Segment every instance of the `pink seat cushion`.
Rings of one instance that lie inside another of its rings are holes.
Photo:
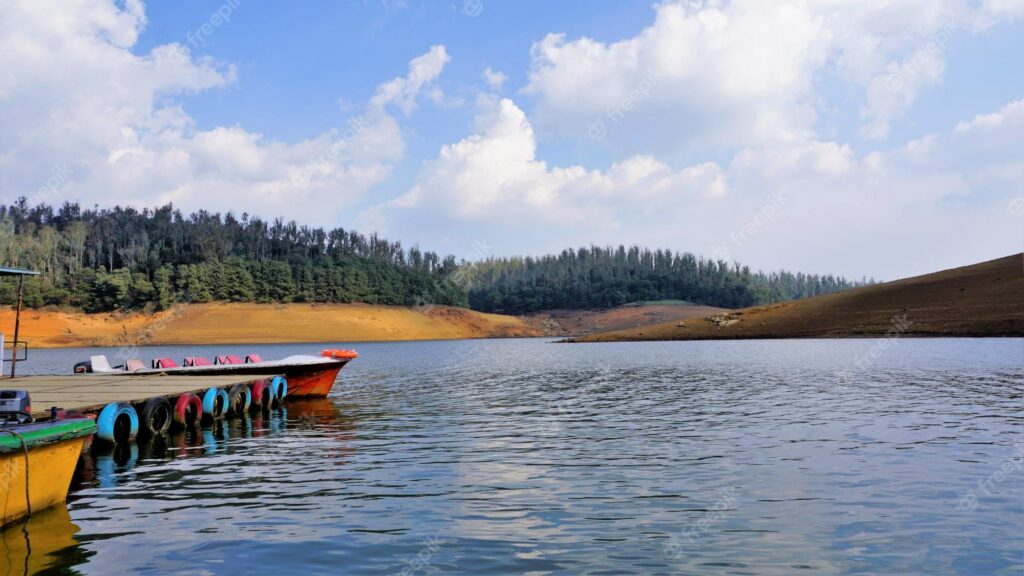
[[[152,364],[152,368],[157,369],[173,368],[178,367],[176,362],[169,358],[159,358],[153,360]]]
[[[184,360],[184,366],[210,366],[211,362],[207,358],[203,357],[186,357]]]
[[[125,365],[125,370],[129,372],[133,372],[144,369],[144,365],[142,361],[137,359],[133,359],[127,361]]]
[[[248,354],[245,359],[245,363],[255,363],[264,362],[260,355],[256,354]]]
[[[222,356],[216,356],[215,364],[221,365],[232,364],[242,364],[242,361],[240,357],[236,355],[226,355]]]

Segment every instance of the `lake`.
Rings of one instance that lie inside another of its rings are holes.
[[[158,347],[141,349],[141,358],[257,352],[267,359],[332,347],[354,347],[362,356],[345,368],[328,400],[294,402],[265,417],[236,421],[125,450],[86,457],[66,507],[55,508],[3,533],[8,575],[46,567],[51,573],[330,574],[895,574],[1015,574],[1024,571],[1024,339],[873,339],[595,344],[565,345],[530,339],[396,343]],[[18,373],[67,372],[96,349],[34,350]]]

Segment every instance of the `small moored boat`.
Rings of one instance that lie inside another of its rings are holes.
[[[88,418],[69,419],[0,427],[0,525],[6,525],[41,510],[65,501],[84,442],[96,429],[95,421]]]
[[[323,350],[320,355],[295,355],[279,360],[266,361],[256,354],[247,355],[244,359],[235,355],[216,356],[212,362],[206,357],[195,356],[185,357],[180,365],[171,358],[155,358],[147,369],[140,360],[128,360],[124,365],[113,367],[104,355],[92,356],[89,361],[76,364],[74,373],[116,373],[186,375],[235,375],[266,376],[283,375],[287,380],[289,397],[326,397],[331,390],[339,371],[349,362],[359,356],[354,350]]]

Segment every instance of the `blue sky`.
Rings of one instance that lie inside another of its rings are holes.
[[[203,129],[232,123],[288,141],[297,141],[322,132],[327,125],[342,125],[373,93],[378,83],[404,73],[410,59],[441,43],[453,57],[438,83],[454,96],[471,99],[482,83],[481,72],[488,67],[508,75],[506,93],[514,95],[528,80],[530,46],[553,30],[612,41],[651,22],[650,2],[589,2],[578,0],[553,3],[507,2],[481,2],[479,10],[460,2],[308,2],[281,4],[246,2],[233,11],[230,24],[218,27],[216,33],[190,44],[187,34],[196,34],[219,3],[148,3],[147,12],[150,22],[133,52],[141,55],[162,44],[177,42],[190,46],[194,52],[238,65],[239,81],[224,90],[200,93],[185,99],[190,114]],[[462,138],[472,122],[471,109],[441,106],[410,120],[412,155],[434,155],[441,144]],[[588,151],[564,145],[547,148],[555,160],[583,161]],[[596,161],[607,161],[606,154],[597,154]]]
[[[760,268],[894,278],[1007,255],[1024,248],[1024,71],[1024,0],[868,2],[730,1],[600,2],[390,1],[273,3],[242,0],[187,2],[68,0],[60,12],[7,0],[0,29],[0,103],[0,186],[3,202],[24,194],[34,201],[151,206],[172,201],[184,210],[243,211],[319,225],[361,229],[464,258],[549,252],[584,244],[637,243],[735,260]]]
[[[143,55],[158,45],[178,42],[190,46],[195,53],[238,65],[239,81],[224,90],[205,92],[183,99],[199,126],[207,129],[226,124],[235,124],[288,141],[296,141],[321,132],[327,124],[341,124],[359,103],[368,99],[381,81],[402,74],[411,58],[438,44],[444,44],[453,57],[439,83],[452,93],[470,93],[481,84],[480,72],[487,66],[507,74],[510,95],[528,82],[531,46],[552,31],[609,42],[634,35],[652,21],[651,2],[483,2],[476,17],[465,13],[461,2],[343,2],[259,3],[242,0],[230,16],[231,22],[191,46],[186,35],[197,32],[221,3],[184,3],[152,2],[145,5],[149,23],[132,52]],[[900,142],[920,136],[938,127],[953,125],[978,110],[994,109],[1024,93],[1024,75],[1011,59],[1024,51],[1020,25],[998,27],[982,35],[957,34],[948,42],[946,81],[921,96],[919,103],[893,131],[893,141]],[[822,92],[845,104],[826,120],[832,136],[865,146],[857,134],[857,109],[864,95],[849,91],[833,75],[823,74],[819,81]],[[441,108],[414,120],[423,138],[439,145],[461,137],[471,122],[465,110]],[[570,146],[552,146],[549,150],[558,160],[580,158],[581,151]]]

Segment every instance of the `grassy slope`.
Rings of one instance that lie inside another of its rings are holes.
[[[859,288],[809,299],[744,309],[735,312],[735,321],[721,327],[706,319],[684,322],[667,322],[650,326],[588,335],[579,341],[606,341],[867,336],[883,335],[893,329],[912,335],[957,336],[1024,336],[1024,253],[1001,259],[887,283]]]
[[[210,303],[185,306],[156,314],[96,314],[43,310],[27,310],[22,313],[21,338],[35,348],[136,344],[168,344],[375,341],[471,338],[539,335],[538,331],[517,318],[441,306],[423,310],[400,307],[367,305],[259,304]],[[13,332],[14,312],[4,308],[0,313],[0,328],[10,340]]]

